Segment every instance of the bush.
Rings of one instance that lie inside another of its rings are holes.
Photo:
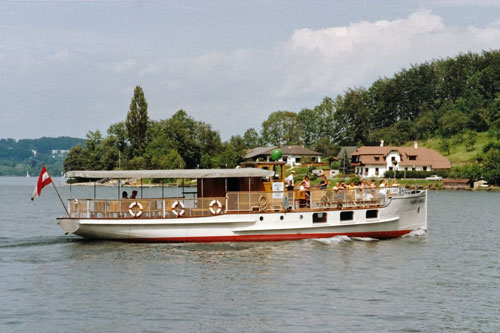
[[[444,170],[422,171],[415,171],[410,170],[406,171],[406,177],[405,176],[405,171],[397,171],[396,174],[396,178],[401,179],[399,178],[411,178],[422,179],[433,175],[437,175],[444,178],[448,177],[448,170]],[[394,171],[389,170],[384,173],[384,177],[387,178],[393,178],[394,176]]]

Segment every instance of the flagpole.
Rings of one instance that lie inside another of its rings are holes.
[[[63,201],[61,196],[55,185],[54,181],[51,181],[52,185],[53,185],[56,192],[61,202],[61,203],[65,210],[68,216],[69,218],[70,216],[70,215],[65,204],[64,205],[64,201]],[[50,174],[46,171],[49,176],[50,178]]]

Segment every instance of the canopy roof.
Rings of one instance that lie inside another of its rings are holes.
[[[192,169],[170,170],[136,170],[96,171],[88,170],[70,171],[66,172],[66,177],[71,178],[84,178],[101,179],[105,178],[116,179],[125,179],[156,178],[158,179],[167,178],[171,179],[176,178],[194,179],[203,178],[236,178],[259,177],[271,177],[274,175],[274,171],[267,170],[256,168],[239,168],[237,169]]]

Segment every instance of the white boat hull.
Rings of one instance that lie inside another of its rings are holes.
[[[329,209],[319,210],[319,209],[288,212],[276,212],[227,214],[205,217],[148,218],[59,218],[58,223],[68,233],[91,239],[101,239],[144,242],[210,242],[233,241],[265,241],[294,240],[310,238],[324,238],[342,235],[353,237],[368,237],[380,239],[399,237],[416,229],[427,228],[427,196],[425,191],[416,194],[392,198],[384,207]],[[341,213],[353,211],[351,219],[341,219]],[[376,211],[376,217],[367,217],[367,211]]]

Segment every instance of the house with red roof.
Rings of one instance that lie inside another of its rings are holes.
[[[448,159],[435,150],[424,147],[419,147],[416,141],[413,147],[406,147],[384,146],[382,141],[380,146],[364,146],[357,149],[352,155],[352,164],[356,175],[366,178],[380,177],[384,177],[384,173],[389,170],[402,171],[428,171],[450,169],[451,165]]]

